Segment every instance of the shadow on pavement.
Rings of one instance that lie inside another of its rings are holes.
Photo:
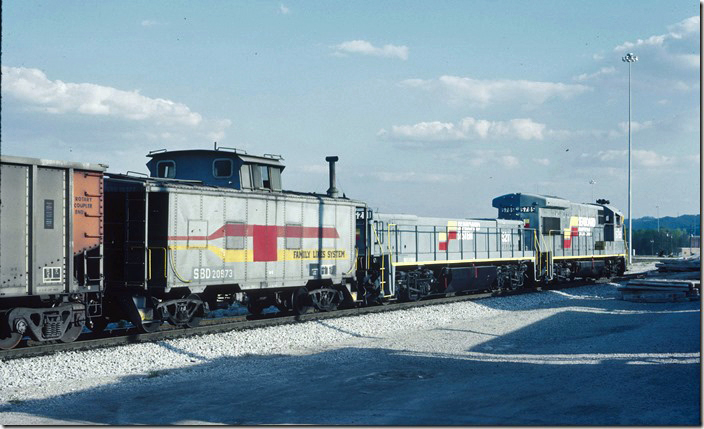
[[[40,400],[29,400],[0,406],[0,423],[22,425],[21,416],[37,416],[58,421],[116,425],[135,424],[157,425],[180,424],[247,424],[450,425],[700,425],[700,345],[698,303],[658,307],[663,312],[625,311],[632,307],[605,308],[604,301],[581,300],[582,310],[568,309],[497,337],[495,327],[484,326],[485,321],[446,329],[443,335],[480,335],[481,341],[464,352],[448,353],[349,347],[305,355],[283,355],[227,357],[209,360],[188,351],[180,351],[198,362],[192,366],[125,377],[112,384]]]

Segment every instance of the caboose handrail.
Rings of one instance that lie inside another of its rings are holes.
[[[190,283],[193,281],[191,280],[186,280],[181,277],[176,269],[176,265],[173,259],[174,250],[170,245],[168,249],[169,250],[171,250],[170,255],[171,253],[171,258],[168,259],[170,259],[171,265],[172,270],[176,276],[181,282],[186,283]]]
[[[390,270],[390,284],[393,285],[395,284],[393,277],[391,277],[395,275],[395,271],[393,261],[393,251],[391,247],[390,232],[392,225],[395,230],[395,237],[398,238],[398,231],[397,224],[387,223],[387,247],[389,252]],[[388,295],[384,294],[384,289],[382,288],[381,292],[384,297],[390,297],[394,296],[394,292],[390,286]]]
[[[381,267],[380,269],[381,273],[381,277],[380,284],[382,295],[383,295],[384,288],[385,282],[384,278],[385,266],[385,260],[383,252],[383,249],[379,236],[373,223],[371,225],[373,233],[376,238],[376,244],[378,244],[379,245],[381,261]]]
[[[148,253],[148,280],[152,280],[152,250],[162,250],[164,253],[164,267],[163,272],[164,278],[167,278],[167,249],[164,247],[150,247],[147,249]]]

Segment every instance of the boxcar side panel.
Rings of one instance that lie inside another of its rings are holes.
[[[0,225],[0,296],[20,296],[29,292],[28,263],[29,250],[28,236],[29,232],[28,217],[28,211],[29,167],[2,163],[0,170]]]
[[[57,169],[38,167],[35,182],[33,203],[34,209],[33,250],[34,254],[33,273],[35,288],[34,294],[60,293],[65,290],[67,249],[65,245],[66,241],[66,188],[65,171]]]

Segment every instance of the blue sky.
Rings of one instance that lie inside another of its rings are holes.
[[[386,1],[382,2],[298,1],[6,1],[2,5],[2,154],[107,163],[113,171],[145,171],[146,152],[156,149],[211,148],[213,141],[254,154],[279,153],[285,157],[284,189],[324,191],[327,187],[326,155],[339,155],[338,186],[350,197],[365,200],[382,211],[453,217],[495,216],[491,198],[510,192],[540,192],[583,202],[602,197],[626,210],[627,172],[628,67],[620,58],[631,51],[640,58],[632,67],[633,216],[662,215],[700,213],[700,33],[699,4],[691,1]]]

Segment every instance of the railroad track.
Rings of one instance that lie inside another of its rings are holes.
[[[59,352],[89,350],[130,344],[154,342],[171,339],[241,330],[245,330],[311,321],[391,311],[395,311],[424,306],[440,305],[458,302],[477,300],[500,296],[506,296],[541,292],[545,290],[558,290],[613,281],[617,282],[644,276],[646,273],[636,273],[610,279],[588,280],[579,280],[550,286],[549,288],[523,289],[509,292],[476,294],[427,299],[419,301],[338,310],[331,312],[317,312],[301,315],[281,315],[277,313],[255,317],[251,316],[241,316],[203,319],[198,327],[192,328],[173,327],[165,324],[160,331],[152,333],[139,333],[134,329],[118,329],[96,336],[92,334],[84,334],[82,339],[70,343],[50,342],[36,342],[25,339],[18,348],[0,351],[0,360],[7,360],[47,355]]]

